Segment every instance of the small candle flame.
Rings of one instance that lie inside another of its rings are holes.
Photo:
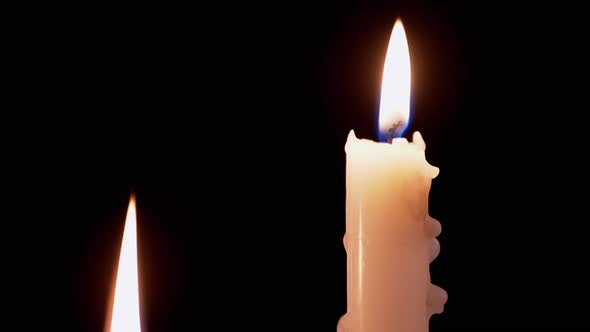
[[[138,273],[137,246],[136,217],[136,207],[134,197],[131,197],[128,207],[121,248],[115,285],[115,291],[110,326],[109,332],[141,332],[139,304]]]
[[[401,136],[409,124],[410,108],[411,80],[411,70],[409,50],[405,31],[402,23],[400,19],[395,22],[390,39],[385,61],[382,80],[381,95],[379,115],[379,134],[380,138],[387,138],[390,140],[394,137]]]

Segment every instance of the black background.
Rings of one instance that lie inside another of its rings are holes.
[[[392,2],[254,4],[180,7],[158,5],[27,8],[24,19],[10,28],[11,33],[24,32],[10,51],[16,61],[6,64],[17,72],[8,92],[20,91],[4,122],[6,175],[5,221],[18,229],[5,232],[8,256],[16,259],[6,272],[25,285],[13,287],[19,300],[10,305],[24,315],[23,328],[40,321],[47,329],[102,331],[130,191],[136,192],[138,208],[142,320],[146,331],[218,331],[252,329],[262,331],[335,331],[337,320],[346,311],[344,234],[345,218],[345,139],[351,128],[361,137],[374,139],[383,61],[393,22],[400,16],[404,22],[411,52],[414,119],[408,131],[421,131],[427,143],[427,160],[442,169],[431,190],[430,213],[443,223],[442,252],[431,268],[432,280],[450,292],[444,314],[432,317],[431,331],[500,329],[561,330],[582,328],[587,307],[586,236],[585,83],[584,31],[578,9],[567,5],[458,2]]]

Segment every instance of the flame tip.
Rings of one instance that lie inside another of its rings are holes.
[[[141,332],[139,301],[137,246],[137,221],[135,199],[135,192],[131,191],[123,232],[116,275],[114,293],[111,311],[110,312],[109,332]]]
[[[136,202],[137,200],[135,191],[131,191],[130,195],[129,196],[129,206],[133,205],[134,207],[136,204]]]
[[[398,17],[395,21],[394,24],[393,29],[394,31],[399,29],[400,30],[402,31],[405,36],[405,30],[404,25],[402,19]]]

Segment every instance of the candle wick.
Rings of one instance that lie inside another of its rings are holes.
[[[400,133],[403,126],[403,125],[402,121],[396,121],[388,131],[388,143],[392,143],[392,142],[395,137],[397,137],[397,134]]]

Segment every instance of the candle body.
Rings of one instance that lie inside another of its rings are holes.
[[[403,139],[397,139],[392,143],[378,143],[363,139],[357,139],[352,131],[346,144],[347,165],[346,232],[344,243],[347,254],[347,314],[339,321],[338,331],[343,332],[427,332],[430,314],[427,305],[430,282],[429,266],[431,255],[431,239],[426,230],[426,217],[428,213],[428,196],[432,179],[438,174],[438,168],[428,165],[424,153],[425,145],[419,133],[414,135],[414,142],[410,143]]]

